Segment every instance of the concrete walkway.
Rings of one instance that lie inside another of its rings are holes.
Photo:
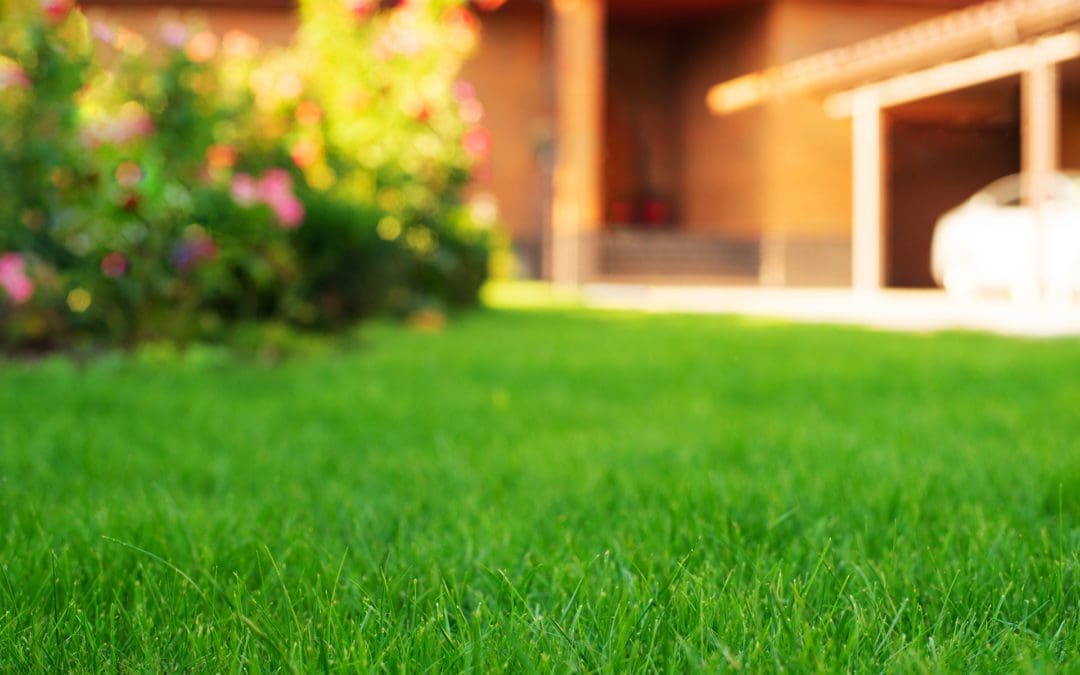
[[[851,324],[889,330],[928,331],[955,329],[983,331],[1009,335],[1037,337],[1080,336],[1080,304],[1044,303],[1018,304],[1002,299],[984,299],[961,302],[937,290],[886,290],[870,293],[860,293],[847,289],[730,288],[711,286],[676,286],[604,283],[591,283],[582,288],[583,303],[588,307],[659,312],[724,313],[785,319],[799,322]]]

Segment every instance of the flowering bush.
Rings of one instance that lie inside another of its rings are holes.
[[[305,95],[321,104],[316,116],[301,104],[297,108],[299,123],[292,155],[313,190],[325,193],[317,199],[320,218],[338,224],[297,234],[307,257],[329,249],[342,251],[352,259],[368,259],[367,270],[323,264],[311,265],[313,293],[324,300],[325,311],[340,304],[345,312],[363,311],[379,303],[404,311],[432,302],[458,304],[473,302],[487,272],[488,233],[462,204],[462,193],[474,163],[485,160],[491,141],[482,125],[483,109],[471,85],[458,79],[461,66],[479,40],[479,20],[460,0],[378,2],[371,0],[303,0],[298,66],[308,85]],[[341,210],[344,203],[367,217],[351,221]],[[502,3],[488,0],[488,9]]]
[[[302,5],[304,24],[296,48],[262,54],[254,37],[234,31],[222,37],[176,21],[164,22],[155,41],[115,26],[91,25],[67,0],[0,0],[0,343],[58,347],[85,340],[127,344],[142,339],[212,339],[237,321],[268,319],[309,326],[333,326],[375,311],[473,303],[487,270],[487,231],[461,202],[471,165],[486,155],[490,141],[480,124],[483,111],[470,85],[456,80],[458,68],[477,40],[477,19],[458,1],[380,3],[355,0],[309,0]]]

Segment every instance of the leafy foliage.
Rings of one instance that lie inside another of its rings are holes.
[[[261,51],[255,37],[234,30],[222,37],[172,19],[150,40],[118,26],[92,25],[69,3],[4,0],[0,22],[0,345],[54,347],[80,343],[216,339],[239,321],[272,320],[306,327],[333,327],[381,310],[411,312],[418,307],[472,304],[486,273],[490,224],[478,222],[462,198],[472,164],[483,159],[487,145],[475,142],[483,107],[456,77],[477,38],[475,16],[458,2],[405,3],[362,15],[338,3],[305,5],[298,44],[286,50]],[[348,22],[327,9],[336,4]]]

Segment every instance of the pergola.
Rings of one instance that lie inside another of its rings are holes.
[[[883,109],[1014,75],[1021,77],[1021,153],[1026,201],[1038,212],[1047,196],[1054,172],[1058,169],[1058,136],[1060,100],[1057,64],[1080,55],[1080,0],[995,0],[963,9],[839,49],[835,49],[718,84],[709,93],[707,103],[716,114],[726,114],[775,99],[803,95],[820,96],[829,115],[852,120],[852,280],[855,290],[871,291],[882,287],[884,281],[883,208]]]

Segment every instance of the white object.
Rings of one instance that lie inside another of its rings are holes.
[[[952,295],[968,298],[992,293],[1008,293],[1014,300],[1025,301],[1038,299],[1044,291],[1049,298],[1070,302],[1080,290],[1080,174],[1059,174],[1054,175],[1052,193],[1039,209],[1024,205],[1022,176],[1018,174],[999,179],[941,217],[935,226],[931,254],[931,269],[934,279]]]

